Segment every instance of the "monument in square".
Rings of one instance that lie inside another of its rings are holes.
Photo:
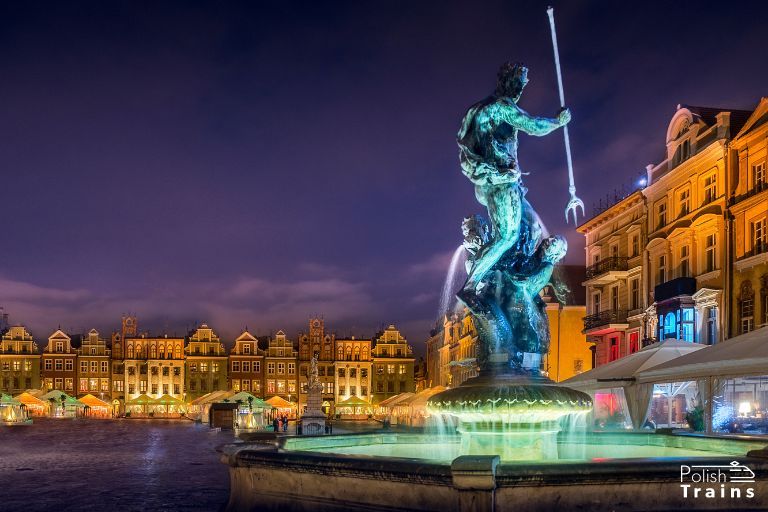
[[[318,354],[314,354],[311,360],[310,371],[308,382],[308,394],[306,411],[301,415],[302,431],[304,435],[324,433],[326,417],[322,409],[322,395],[323,385],[318,376]]]
[[[572,116],[564,106],[560,74],[561,110],[555,118],[535,117],[519,107],[518,102],[528,82],[528,69],[520,63],[506,63],[500,68],[494,93],[470,107],[463,118],[457,138],[462,173],[473,183],[477,201],[487,209],[488,219],[476,214],[463,219],[462,231],[467,259],[467,279],[456,297],[471,311],[478,333],[476,361],[480,374],[453,388],[433,396],[428,403],[431,412],[446,417],[462,436],[463,453],[498,454],[530,459],[557,458],[557,434],[563,427],[562,418],[591,410],[591,398],[585,393],[557,385],[540,371],[541,357],[548,352],[550,336],[545,304],[539,294],[550,283],[557,290],[560,286],[552,281],[553,267],[566,255],[567,243],[562,236],[550,235],[527,198],[523,178],[526,174],[518,158],[518,133],[542,137],[562,127],[565,132],[570,182],[570,200],[566,208],[566,220],[571,212],[575,220],[582,203],[576,196],[566,127]]]

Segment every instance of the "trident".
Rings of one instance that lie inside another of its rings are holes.
[[[577,220],[578,208],[580,208],[584,217],[584,204],[576,195],[576,188],[574,182],[573,169],[568,128],[566,124],[563,129],[569,178],[569,189],[570,199],[565,210],[566,223],[569,223],[569,213],[573,211],[574,223],[577,224]],[[558,83],[561,107],[565,108],[564,92],[555,27],[554,14],[554,9],[550,5],[547,9],[550,24],[553,47]]]

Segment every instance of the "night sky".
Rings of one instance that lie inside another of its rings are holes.
[[[121,313],[137,312],[142,329],[182,334],[196,322],[207,321],[228,341],[245,326],[258,335],[284,328],[292,338],[317,313],[339,334],[369,335],[393,322],[419,350],[437,315],[440,288],[452,253],[460,241],[461,217],[482,210],[459,167],[455,135],[465,108],[492,92],[499,63],[522,60],[530,67],[529,84],[519,104],[533,114],[552,116],[560,109],[545,2],[209,2],[5,2],[0,5],[0,165],[2,250],[0,254],[0,302],[14,322],[27,325],[40,342],[58,326],[75,333],[95,326],[105,334],[118,327]],[[662,160],[665,129],[678,103],[752,109],[768,89],[765,3],[712,4],[679,2],[555,3],[566,99],[573,113],[571,136],[577,187],[590,215],[597,199],[636,179],[646,164]],[[552,232],[568,235],[570,263],[583,263],[583,240],[564,219],[568,179],[561,131],[544,138],[521,137],[520,158],[531,200]]]

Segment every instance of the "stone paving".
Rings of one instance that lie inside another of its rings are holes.
[[[228,468],[220,462],[216,447],[233,441],[232,433],[211,431],[205,426],[182,420],[142,420],[134,419],[108,420],[36,419],[32,426],[0,427],[0,510],[7,512],[20,510],[33,511],[216,511],[223,507],[229,496]]]

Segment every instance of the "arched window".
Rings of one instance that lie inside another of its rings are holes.
[[[369,350],[367,346],[363,348],[362,356],[362,360],[366,361],[369,360]]]
[[[338,349],[337,359],[339,360],[343,360],[344,354],[343,347],[339,346]]]
[[[359,347],[355,347],[354,352],[354,360],[359,361],[360,359],[360,349]]]
[[[181,346],[177,344],[175,347],[174,356],[175,359],[181,359]]]
[[[137,344],[136,349],[136,358],[139,359],[143,357],[142,349],[143,349],[141,344]]]
[[[134,358],[134,349],[132,344],[128,344],[127,347],[127,358],[131,359]]]
[[[739,311],[740,317],[741,333],[746,333],[752,331],[754,328],[754,291],[752,287],[751,281],[747,280],[742,283],[741,288],[741,292],[739,302]]]
[[[352,348],[348,346],[346,350],[346,360],[351,361],[352,359]]]
[[[156,345],[152,344],[150,347],[150,358],[152,359],[156,359],[157,357],[157,349]]]
[[[165,345],[160,345],[159,350],[159,357],[162,359],[166,358],[165,357]]]
[[[114,345],[114,356],[120,358],[122,357],[121,346],[122,345],[118,342],[117,341]]]

